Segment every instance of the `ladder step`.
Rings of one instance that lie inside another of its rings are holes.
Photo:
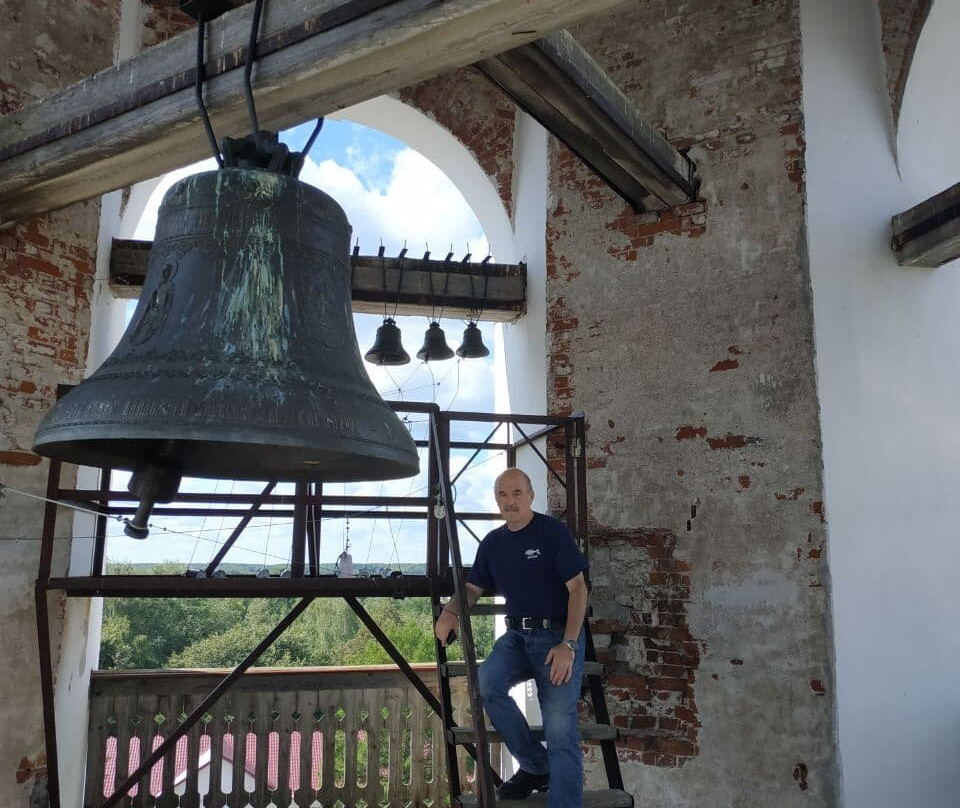
[[[615,740],[617,736],[617,731],[615,727],[609,724],[599,724],[583,723],[578,725],[578,733],[580,738],[584,740]],[[469,726],[459,726],[451,728],[450,732],[454,743],[460,744],[473,742],[475,734],[473,728]],[[536,739],[545,740],[543,725],[532,725],[530,729]],[[500,733],[491,727],[487,727],[487,739],[491,742],[497,742],[501,740]]]
[[[447,663],[446,669],[448,677],[461,677],[466,675],[466,667],[465,662],[459,661]],[[586,676],[602,676],[604,673],[604,667],[602,663],[593,661],[585,661],[583,675]],[[478,666],[483,660],[477,660]]]
[[[583,808],[633,808],[634,802],[633,798],[629,793],[619,790],[598,790],[594,791],[584,791],[583,798]],[[524,808],[546,808],[547,800],[547,794],[538,792],[523,800],[511,800],[508,804],[512,806],[524,806]],[[478,802],[476,794],[462,794],[459,799],[463,808],[476,808]]]

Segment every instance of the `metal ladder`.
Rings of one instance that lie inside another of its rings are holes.
[[[496,800],[495,788],[502,780],[490,764],[489,744],[501,741],[499,733],[485,723],[478,687],[476,651],[470,617],[482,614],[503,614],[505,606],[477,605],[470,609],[465,596],[466,573],[463,565],[449,472],[449,421],[442,415],[432,423],[434,445],[447,447],[447,451],[438,454],[435,481],[435,515],[440,535],[436,544],[441,553],[449,553],[454,592],[451,598],[458,606],[464,662],[449,662],[445,647],[436,641],[436,652],[448,777],[452,808],[494,808]],[[579,724],[580,740],[600,742],[608,788],[599,790],[584,790],[583,808],[633,808],[634,798],[625,791],[615,745],[617,731],[610,721],[604,689],[604,667],[597,659],[587,613],[584,625],[586,640],[584,674],[584,688],[592,707],[594,722]],[[568,440],[565,487],[568,515],[585,516],[585,467],[583,453],[583,415],[571,417],[566,433]],[[453,719],[451,679],[466,676],[470,706],[470,725],[457,725]],[[462,745],[476,761],[475,793],[462,793],[457,750]],[[547,794],[536,792],[525,800],[509,802],[546,808]],[[439,594],[442,587],[437,585],[431,595],[433,617],[437,619],[444,604]],[[516,450],[508,453],[508,465],[515,466]],[[575,534],[584,550],[585,537],[579,529]],[[532,726],[535,735],[543,738],[543,726]],[[582,518],[576,521],[578,528],[586,520]]]

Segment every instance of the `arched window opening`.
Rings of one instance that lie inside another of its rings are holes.
[[[328,120],[299,178],[327,192],[342,206],[353,228],[352,241],[363,254],[397,256],[405,247],[411,257],[470,254],[477,263],[490,252],[484,227],[455,183],[430,160],[401,141],[355,122]],[[183,637],[189,641],[176,647],[183,622],[153,607],[146,626],[139,623],[128,602],[114,600],[106,602],[100,667],[197,667],[235,664],[250,647],[251,623],[262,618],[265,625],[275,617],[262,602],[250,604],[247,619],[239,624],[212,602],[207,621],[220,628],[214,635]],[[424,362],[416,358],[431,318],[402,316],[396,318],[412,363],[398,367],[364,366],[383,398],[390,400],[432,401],[445,409],[493,411],[497,368],[496,346],[501,344],[489,322],[478,324],[491,355],[483,359]],[[363,575],[422,574],[426,553],[423,523],[391,519],[387,511],[320,520],[318,550],[321,573]],[[107,564],[126,573],[200,574],[233,530],[241,517],[159,517],[151,517],[151,534],[144,542],[126,537],[119,523],[110,523],[107,544]],[[228,572],[281,576],[289,569],[289,519],[256,517],[220,564]],[[160,200],[173,183],[187,175],[216,168],[211,159],[156,180],[150,193],[133,193],[120,231],[125,236],[151,241]],[[455,489],[458,510],[488,509],[493,480],[506,463],[502,452],[490,452],[458,479]],[[382,661],[361,643],[355,650],[329,643],[329,659],[318,653],[304,655],[304,646],[295,637],[289,644],[278,643],[258,664],[338,664]],[[415,478],[378,483],[328,484],[323,493],[334,495],[415,496],[427,491],[426,458],[421,455],[421,473]],[[180,491],[196,493],[258,492],[264,483],[243,481],[184,479]],[[354,314],[360,355],[372,345],[383,315]],[[445,317],[439,306],[436,312],[451,348],[459,346],[466,321]],[[301,150],[313,126],[308,123],[280,135],[292,150]],[[426,438],[426,420],[409,417],[406,423],[416,439]],[[347,610],[334,621],[324,619],[324,632],[339,620],[347,632],[355,619]],[[454,451],[453,474],[467,462],[470,452]],[[137,637],[161,637],[139,655]],[[465,438],[483,440],[490,426],[481,424]],[[111,488],[124,488],[129,475],[116,471]],[[405,621],[401,614],[382,614],[384,624]],[[427,632],[422,654],[432,657],[432,640]],[[471,561],[474,541],[463,542],[467,562]],[[293,491],[293,484],[280,484],[276,492]],[[481,533],[489,527],[482,523],[474,528]]]

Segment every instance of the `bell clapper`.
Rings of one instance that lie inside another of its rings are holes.
[[[128,491],[141,499],[133,517],[124,521],[124,533],[131,538],[144,539],[149,535],[148,520],[155,504],[169,502],[176,496],[182,476],[179,471],[150,464],[146,464],[135,470],[128,485]]]

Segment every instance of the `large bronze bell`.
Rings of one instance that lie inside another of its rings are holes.
[[[352,322],[349,253],[350,227],[342,209],[330,196],[289,176],[262,170],[231,168],[190,176],[173,186],[163,201],[143,292],[130,324],[114,352],[91,377],[67,394],[44,419],[35,437],[35,452],[77,464],[139,470],[163,470],[167,480],[140,482],[146,492],[170,494],[169,478],[179,475],[231,479],[361,481],[407,477],[418,473],[418,453],[409,432],[376,392],[363,367]]]

